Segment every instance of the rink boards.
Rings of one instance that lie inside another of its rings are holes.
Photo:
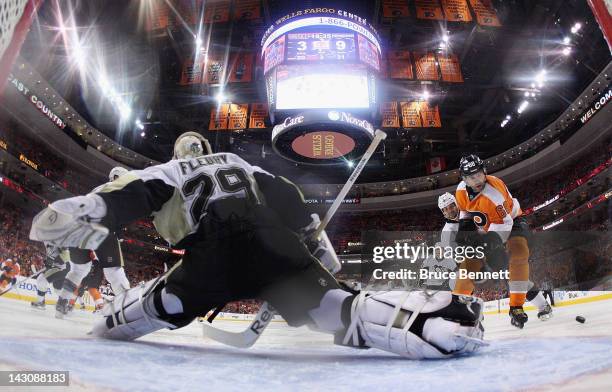
[[[555,306],[564,306],[610,299],[612,299],[612,292],[606,291],[556,291],[553,293],[555,300]],[[37,291],[36,280],[24,277],[18,277],[18,282],[14,288],[2,297],[15,299],[29,302],[35,300]],[[485,302],[485,314],[507,313],[509,309],[509,298],[490,301]],[[220,312],[216,318],[217,320],[236,321],[250,321],[254,319],[254,314],[240,314]],[[94,311],[94,303],[89,293],[85,292],[83,298],[86,310]],[[47,292],[46,301],[47,304],[55,304],[57,300],[57,295],[50,287]],[[284,320],[279,316],[274,316],[273,322],[281,322]],[[525,310],[535,310],[535,308],[527,303]]]

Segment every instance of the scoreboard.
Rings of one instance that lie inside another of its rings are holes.
[[[313,32],[309,33],[291,33],[287,34],[287,61],[325,61],[329,60],[333,61],[352,60],[356,60],[355,34],[349,33],[332,33]]]
[[[275,112],[289,113],[294,110],[311,109],[349,109],[372,113],[376,110],[376,81],[381,68],[381,48],[378,36],[374,28],[363,19],[353,14],[330,8],[297,11],[278,20],[262,37],[262,57],[271,119]]]

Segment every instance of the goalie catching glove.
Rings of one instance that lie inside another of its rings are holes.
[[[93,194],[79,196],[56,201],[36,215],[33,220],[29,236],[30,240],[42,241],[49,245],[61,248],[68,248],[72,247],[95,250],[109,234],[109,229],[97,223],[106,215],[106,205],[100,196]]]
[[[429,359],[446,358],[454,355],[474,352],[486,344],[482,339],[484,330],[481,324],[483,301],[474,297],[453,295],[449,292],[435,292],[431,295],[426,291],[388,291],[386,292],[362,292],[352,301],[351,316],[351,323],[347,330],[342,344],[354,346],[366,346],[392,352],[411,359]]]

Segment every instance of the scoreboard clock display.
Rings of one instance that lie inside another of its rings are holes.
[[[297,110],[318,109],[349,109],[374,117],[377,110],[377,80],[381,67],[381,50],[380,39],[374,28],[364,19],[352,13],[332,8],[317,8],[296,11],[277,20],[263,35],[261,52],[271,121],[275,122],[276,115],[283,116],[291,114]]]
[[[325,60],[338,61],[347,60],[352,61],[356,59],[355,33],[334,33],[312,32],[304,33],[291,33],[287,34],[287,61],[327,61]]]

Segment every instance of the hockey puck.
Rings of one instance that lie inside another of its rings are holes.
[[[576,318],[575,318],[577,322],[581,323],[585,323],[586,319],[582,316],[576,316]]]

